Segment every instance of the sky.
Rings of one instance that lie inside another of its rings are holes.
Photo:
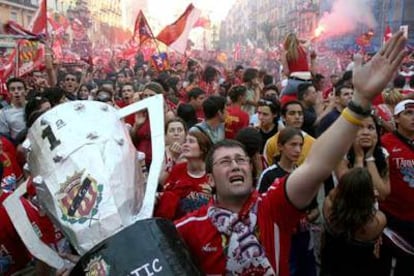
[[[154,16],[160,17],[160,19],[165,18],[164,20],[173,19],[175,18],[174,14],[176,15],[181,14],[190,3],[193,3],[194,6],[199,9],[205,14],[209,14],[211,19],[216,22],[218,22],[223,19],[224,19],[230,8],[234,4],[235,0],[193,0],[195,1],[187,0],[149,0],[148,5],[149,15]]]
[[[218,23],[225,18],[229,10],[232,6],[234,4],[235,0],[165,0],[148,0],[148,14],[146,15],[154,26],[153,25],[154,33],[158,31],[159,26],[164,26],[175,21],[184,11],[187,6],[192,2],[194,6],[202,11],[202,15],[209,16],[209,17],[213,24]]]

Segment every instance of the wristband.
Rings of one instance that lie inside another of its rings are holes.
[[[342,111],[341,115],[344,119],[353,125],[361,127],[362,125],[363,127],[362,120],[354,116],[350,113],[348,108],[346,108]]]
[[[352,100],[348,103],[348,108],[353,112],[361,116],[366,117],[370,116],[372,111],[371,110],[371,106],[365,109],[356,103]]]
[[[375,158],[372,156],[371,156],[367,158],[366,157],[365,162],[375,162]]]

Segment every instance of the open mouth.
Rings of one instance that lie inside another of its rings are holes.
[[[244,182],[244,177],[242,176],[238,176],[240,175],[236,176],[230,177],[230,183],[233,184],[243,184]]]

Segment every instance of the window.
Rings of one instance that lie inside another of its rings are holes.
[[[17,22],[18,15],[16,11],[11,11],[10,14],[10,20],[16,21]]]

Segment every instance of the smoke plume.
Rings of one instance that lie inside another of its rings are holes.
[[[370,6],[370,0],[338,0],[333,3],[332,10],[324,13],[319,22],[317,30],[315,30],[315,36],[322,34],[324,38],[328,37],[337,36],[350,33],[356,30],[359,25],[364,25],[370,28],[375,28],[377,24]]]

